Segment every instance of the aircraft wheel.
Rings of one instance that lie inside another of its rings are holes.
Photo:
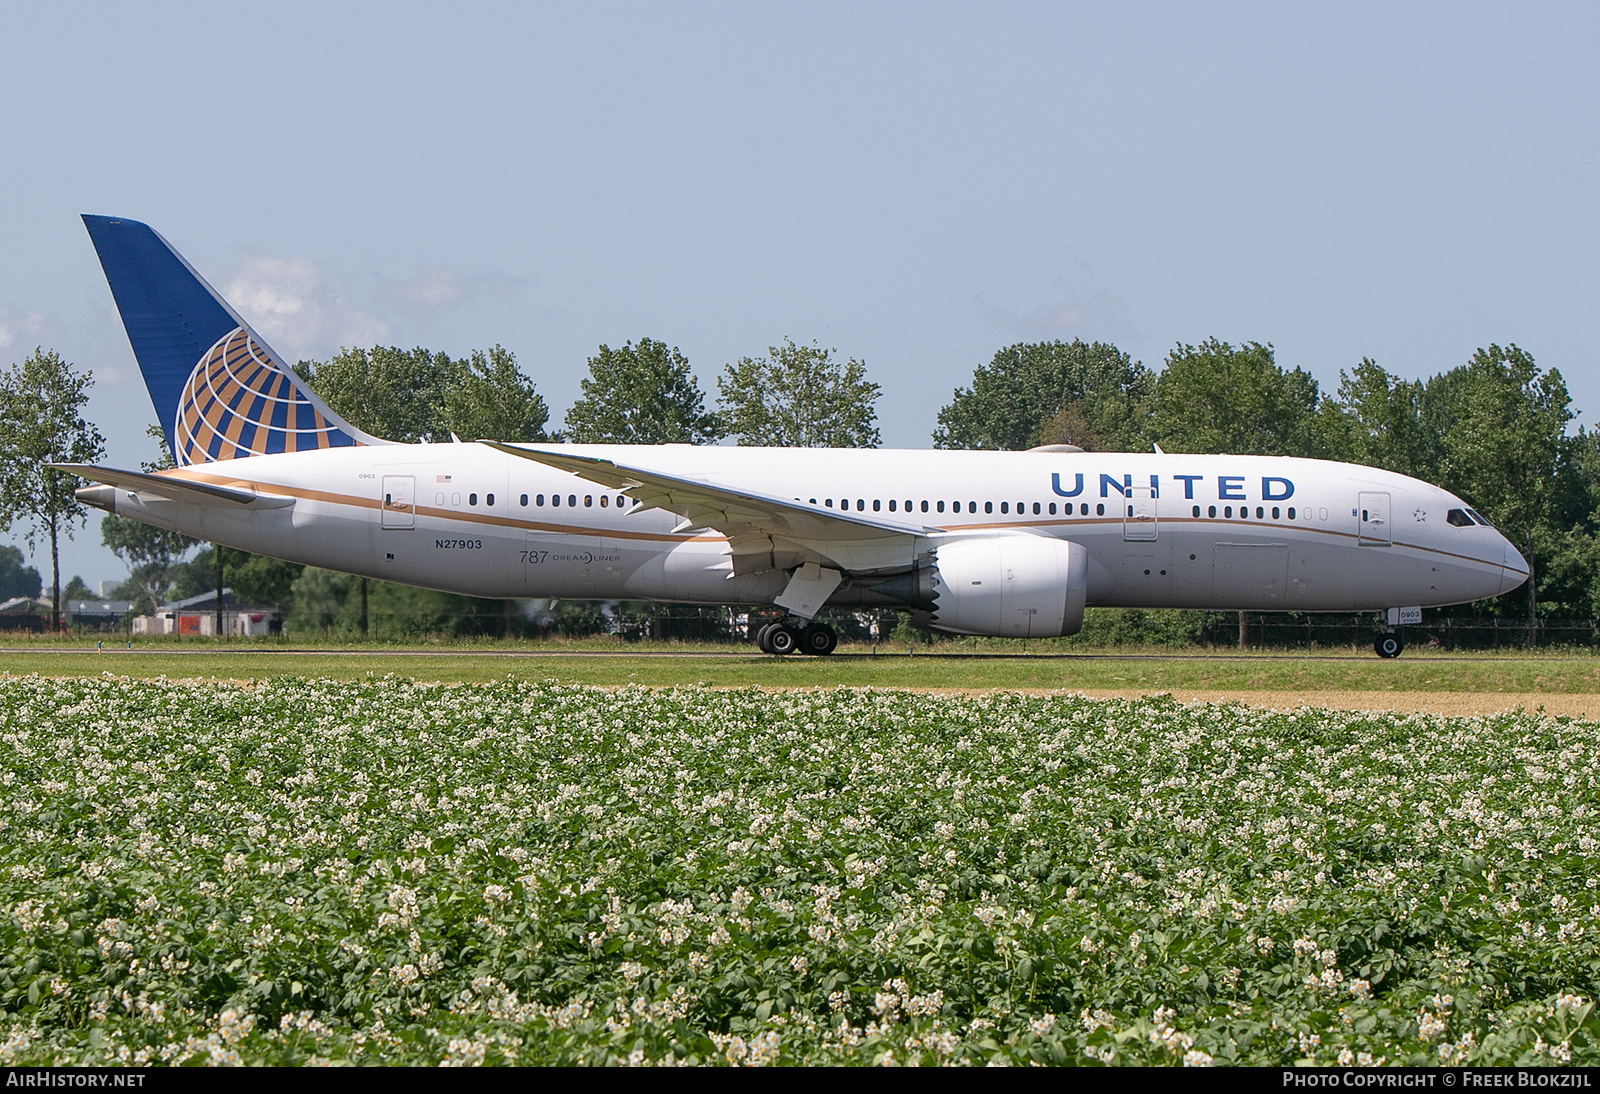
[[[781,656],[785,656],[796,651],[800,643],[800,638],[797,632],[781,624],[774,624],[767,634],[767,647],[769,652]]]
[[[1374,647],[1377,654],[1380,658],[1390,659],[1398,657],[1403,649],[1403,642],[1400,635],[1394,632],[1388,632],[1380,635],[1376,640]]]
[[[805,653],[820,656],[831,654],[837,645],[837,634],[829,625],[814,622],[806,627],[800,634],[800,649]]]
[[[769,622],[761,626],[757,631],[755,637],[755,643],[760,651],[771,654],[773,652],[768,643],[769,636],[774,628],[777,624]]]

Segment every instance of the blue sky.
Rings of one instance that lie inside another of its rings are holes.
[[[1564,375],[1586,423],[1600,408],[1589,323],[1600,282],[1596,195],[1599,9],[1591,5],[816,4],[812,5],[272,4],[14,5],[7,11],[0,96],[0,364],[50,345],[97,377],[89,415],[108,437],[108,463],[128,467],[149,456],[150,407],[78,213],[145,219],[180,249],[285,356],[325,358],[343,344],[424,345],[456,354],[498,342],[513,350],[560,420],[596,346],[650,336],[682,348],[710,394],[721,366],[791,336],[862,359],[885,393],[877,408],[886,445],[926,447],[938,410],[997,348],[1015,341],[1080,337],[1113,341],[1154,367],[1175,342],[1270,340],[1282,365],[1306,367],[1328,388],[1365,354],[1402,376],[1424,376],[1460,364],[1481,344],[1515,342]],[[64,577],[117,578],[126,570],[98,544],[98,514],[63,552]]]

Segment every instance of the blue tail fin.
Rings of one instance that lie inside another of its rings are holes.
[[[384,442],[359,431],[333,413],[164,239],[145,224],[125,219],[84,215],[85,223],[98,254],[173,456],[179,466],[260,455]]]

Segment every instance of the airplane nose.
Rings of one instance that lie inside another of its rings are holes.
[[[1509,541],[1503,539],[1504,551],[1501,587],[1499,592],[1503,594],[1517,588],[1527,580],[1529,571],[1528,563],[1520,553]]]

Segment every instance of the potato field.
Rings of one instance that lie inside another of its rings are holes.
[[[1595,724],[1530,715],[1456,719],[999,694],[960,698],[871,690],[604,689],[546,684],[421,685],[390,677],[344,682],[283,678],[247,685],[0,677],[0,1062],[11,1064],[1267,1064],[1600,1063],[1600,798]]]

